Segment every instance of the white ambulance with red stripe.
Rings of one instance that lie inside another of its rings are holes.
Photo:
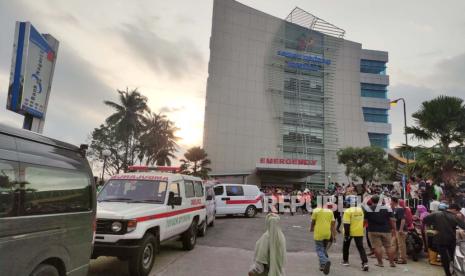
[[[256,185],[238,184],[218,184],[214,186],[216,205],[216,215],[230,215],[239,214],[244,215],[247,217],[254,217],[257,213],[263,209],[262,204],[262,194]]]
[[[192,250],[196,243],[197,234],[204,234],[207,225],[206,220],[205,197],[203,184],[201,178],[175,173],[178,168],[166,167],[149,168],[144,166],[134,166],[129,169],[137,171],[115,175],[107,182],[99,194],[97,200],[97,224],[93,257],[104,256],[115,256],[123,260],[129,260],[130,275],[137,276],[149,274],[153,266],[155,255],[159,249],[160,242],[175,238],[180,237],[185,250]]]

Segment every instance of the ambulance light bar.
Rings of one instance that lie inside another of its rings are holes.
[[[129,172],[139,172],[158,171],[163,172],[178,173],[181,171],[180,167],[164,166],[129,166],[128,169]]]

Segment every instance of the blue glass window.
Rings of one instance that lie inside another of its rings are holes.
[[[371,146],[376,146],[384,148],[388,148],[389,143],[389,139],[388,134],[372,133],[368,133],[369,138]]]
[[[360,71],[363,73],[369,73],[374,74],[385,75],[386,73],[386,62],[381,61],[369,60],[362,59],[360,63]]]
[[[361,96],[364,97],[378,98],[387,99],[387,87],[386,85],[374,84],[365,83],[361,83]]]
[[[388,123],[388,110],[386,109],[372,108],[363,107],[363,111],[364,119],[366,122],[373,122],[384,123]]]

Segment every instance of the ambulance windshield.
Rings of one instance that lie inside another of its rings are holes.
[[[163,181],[141,180],[111,179],[104,187],[98,196],[98,202],[109,201],[121,202],[142,203],[151,203],[164,204],[167,187],[167,182]]]

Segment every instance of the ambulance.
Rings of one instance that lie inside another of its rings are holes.
[[[171,239],[180,238],[184,250],[192,250],[196,244],[197,235],[207,222],[205,206],[205,189],[200,178],[177,173],[179,168],[171,167],[159,167],[151,168],[144,166],[133,166],[128,169],[132,172],[115,175],[107,182],[97,197],[97,222],[93,258],[101,256],[115,256],[122,260],[128,260],[130,275],[137,276],[149,275],[154,263],[155,256],[160,248],[160,243]]]
[[[244,215],[249,218],[255,217],[255,215],[263,209],[262,204],[263,195],[262,194],[256,185],[238,184],[216,184],[214,188],[216,204],[216,215]]]

